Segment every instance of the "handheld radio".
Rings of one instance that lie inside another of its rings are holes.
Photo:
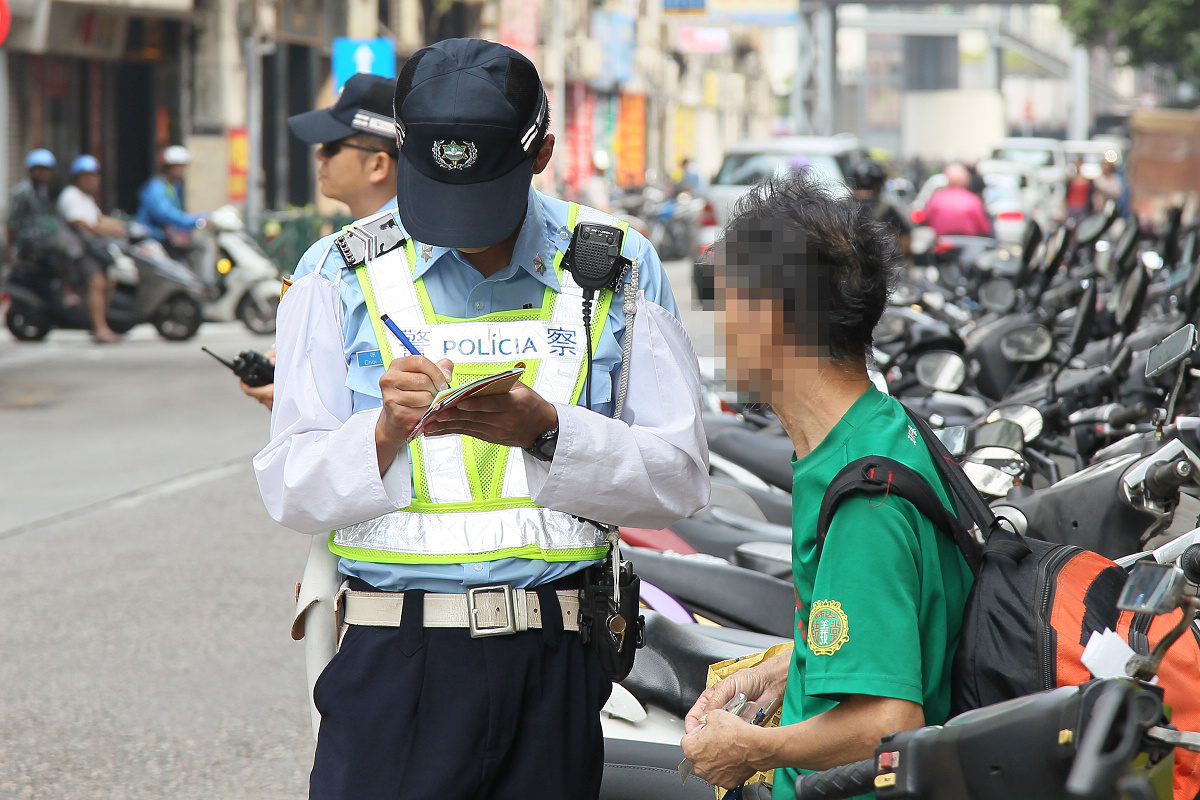
[[[585,381],[586,400],[587,408],[591,410],[591,361],[592,353],[591,330],[592,302],[596,291],[602,289],[615,290],[619,285],[630,262],[621,256],[624,233],[619,227],[597,223],[581,222],[576,225],[569,245],[563,259],[564,268],[571,273],[575,281],[583,290],[583,322],[585,327],[587,370]]]
[[[260,387],[274,382],[274,367],[264,355],[252,350],[243,351],[231,362],[215,354],[206,347],[200,348],[231,370],[240,379],[250,387]]]

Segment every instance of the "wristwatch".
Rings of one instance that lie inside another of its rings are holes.
[[[524,450],[538,460],[544,462],[548,462],[552,461],[555,451],[560,427],[556,425],[555,427],[536,438],[532,444],[524,449]]]

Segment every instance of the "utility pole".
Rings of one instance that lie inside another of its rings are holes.
[[[1070,109],[1068,128],[1068,139],[1086,140],[1089,134],[1090,124],[1090,88],[1089,84],[1090,58],[1089,50],[1085,45],[1077,44],[1072,49],[1069,65]]]

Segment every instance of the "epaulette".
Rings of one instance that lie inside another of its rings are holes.
[[[354,268],[364,264],[367,260],[376,258],[405,244],[405,238],[400,227],[396,222],[391,213],[384,213],[372,218],[361,220],[344,230],[334,241],[336,247],[348,267]]]

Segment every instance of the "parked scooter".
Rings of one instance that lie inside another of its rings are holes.
[[[207,297],[206,286],[189,269],[168,257],[162,245],[151,237],[144,226],[134,223],[129,228],[129,241],[110,240],[108,250],[114,261],[107,271],[116,284],[107,313],[108,324],[116,333],[125,333],[137,324],[150,321],[163,338],[174,341],[184,341],[195,335],[203,319],[202,305]],[[22,341],[41,341],[53,328],[88,330],[93,326],[84,303],[64,306],[61,281],[46,265],[18,263],[14,265],[0,289],[0,301],[9,301],[5,322],[13,337]]]
[[[244,223],[233,206],[226,205],[212,212],[207,223],[213,235],[200,237],[198,262],[202,278],[209,287],[208,302],[204,310],[204,318],[209,321],[226,321],[241,320],[252,333],[273,334],[276,326],[276,311],[279,303],[282,287],[277,266],[246,231]]]

